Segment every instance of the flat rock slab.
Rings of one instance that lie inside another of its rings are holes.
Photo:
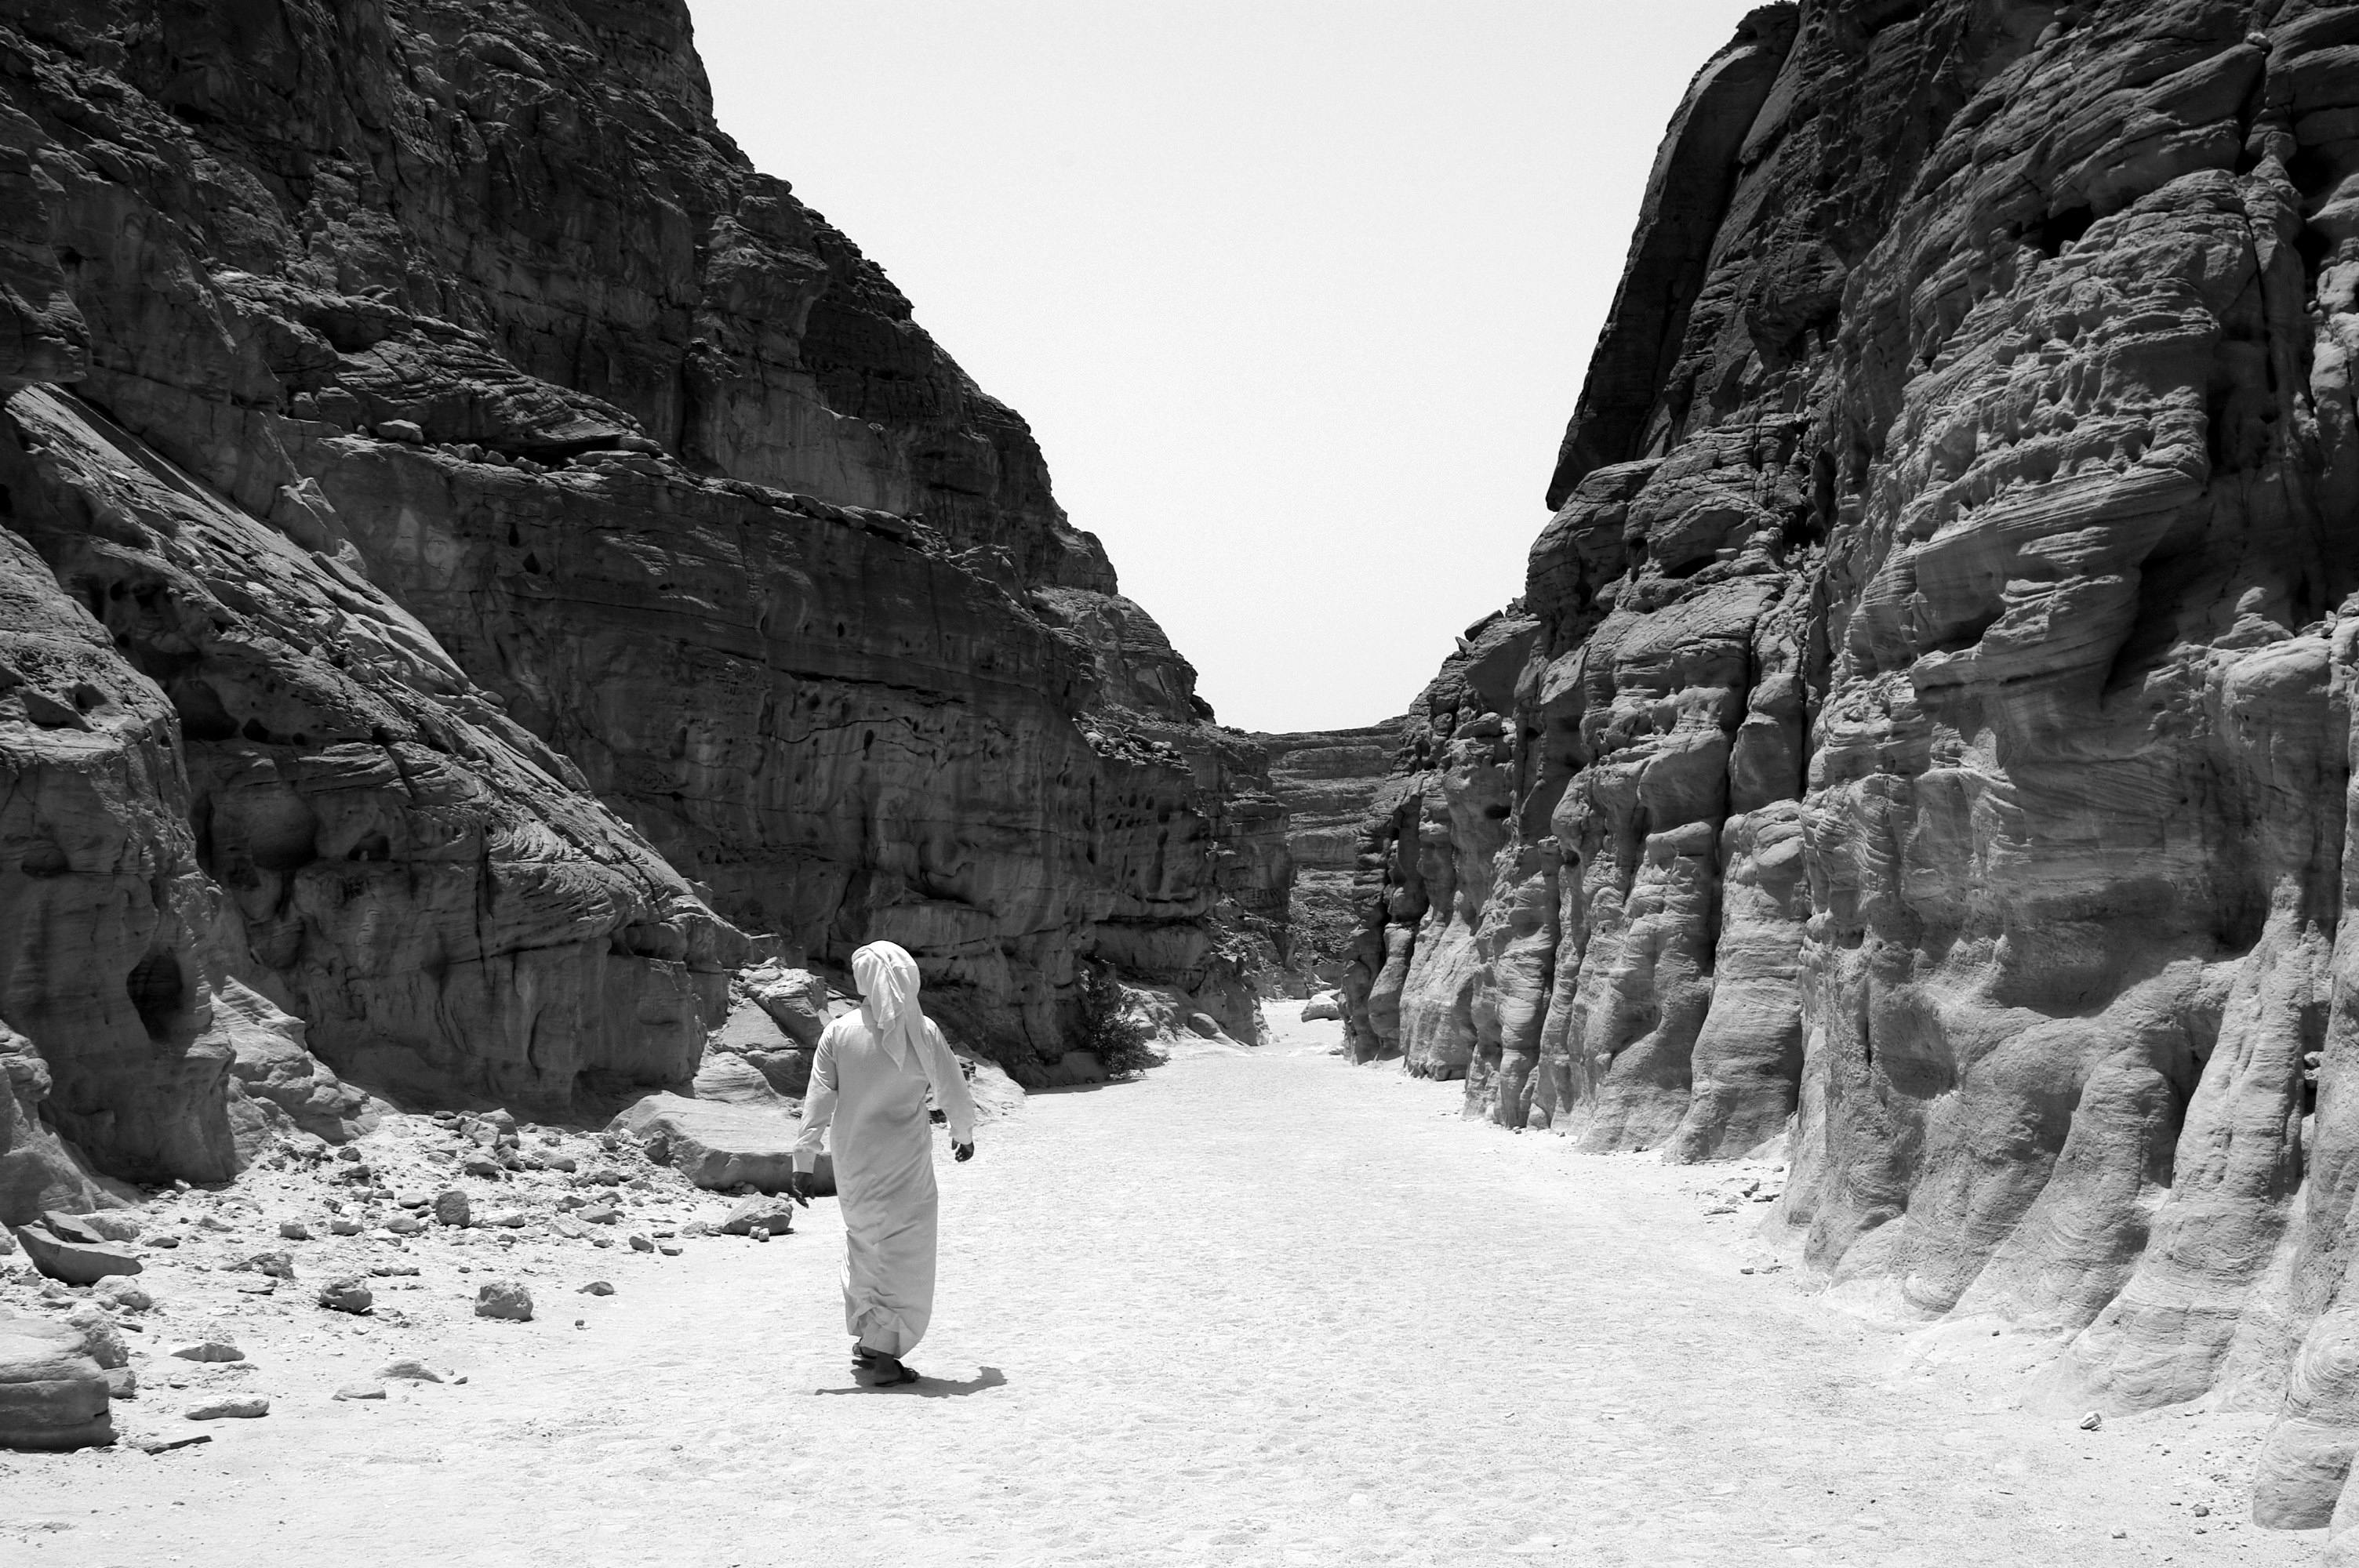
[[[143,1264],[115,1244],[79,1242],[60,1236],[42,1225],[14,1227],[14,1235],[38,1272],[68,1285],[90,1286],[109,1276],[141,1273]]]
[[[83,1333],[71,1325],[43,1319],[0,1314],[0,1449],[61,1450],[109,1444],[115,1438],[109,1412],[110,1390],[105,1373],[83,1349]]]
[[[446,1380],[445,1374],[422,1359],[416,1357],[399,1357],[389,1361],[380,1368],[375,1375],[377,1379],[440,1383]]]
[[[772,1194],[785,1188],[793,1168],[792,1152],[799,1123],[780,1108],[697,1100],[669,1093],[648,1096],[618,1115],[611,1125],[646,1142],[658,1142],[669,1163],[695,1184],[710,1190],[727,1191],[745,1184]],[[832,1191],[832,1162],[823,1154],[815,1175],[822,1191]]]
[[[184,1412],[185,1420],[204,1421],[224,1419],[255,1419],[266,1416],[270,1412],[270,1400],[260,1395],[236,1395],[210,1400],[190,1407]]]
[[[229,1342],[218,1340],[205,1340],[179,1345],[168,1353],[172,1357],[185,1361],[203,1363],[240,1362],[245,1358],[242,1350]]]

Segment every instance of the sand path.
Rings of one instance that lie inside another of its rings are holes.
[[[213,1444],[179,1453],[0,1457],[0,1562],[122,1568],[173,1563],[684,1564],[1180,1563],[2013,1564],[2293,1563],[2311,1561],[2318,1542],[2234,1523],[2255,1417],[2150,1415],[2082,1433],[2070,1419],[2010,1406],[2011,1367],[1935,1378],[1903,1364],[1897,1337],[1835,1314],[1780,1276],[1739,1273],[1760,1247],[1690,1195],[1699,1175],[1455,1120],[1456,1091],[1325,1055],[1330,1026],[1298,1026],[1258,1053],[1202,1049],[1133,1085],[1037,1097],[964,1168],[944,1162],[942,1297],[918,1391],[855,1392],[843,1370],[832,1206],[789,1239],[694,1242],[679,1260],[585,1250],[564,1269],[618,1286],[602,1301],[541,1284],[543,1319],[295,1337],[251,1350],[279,1403],[265,1421],[212,1423]],[[332,1403],[328,1392],[386,1350],[422,1351],[469,1371],[467,1386],[403,1388],[388,1403]]]

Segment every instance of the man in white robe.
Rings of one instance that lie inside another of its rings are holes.
[[[877,1387],[917,1380],[900,1360],[921,1338],[929,1322],[935,1285],[938,1203],[927,1102],[929,1092],[947,1120],[957,1161],[974,1154],[974,1106],[958,1060],[919,1004],[919,973],[913,957],[896,944],[878,941],[854,953],[852,968],[864,1005],[828,1024],[817,1046],[795,1154],[794,1197],[807,1202],[807,1181],[832,1123],[833,1168],[847,1240],[842,1288],[847,1331],[854,1336],[853,1369],[861,1381]]]

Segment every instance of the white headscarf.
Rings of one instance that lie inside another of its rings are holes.
[[[897,1068],[905,1068],[913,1058],[930,1079],[933,1076],[931,1054],[925,1049],[927,1021],[918,999],[922,979],[917,962],[907,950],[889,941],[877,941],[857,950],[851,959],[854,980],[863,996],[863,1018]]]

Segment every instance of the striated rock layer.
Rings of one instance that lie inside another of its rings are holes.
[[[163,7],[34,0],[0,17],[0,1051],[11,1088],[0,1130],[0,1206],[106,1201],[103,1177],[221,1179],[274,1127],[346,1136],[377,1092],[562,1108],[581,1094],[686,1083],[728,1007],[728,974],[756,947],[832,963],[876,935],[915,950],[945,1021],[1024,1076],[1060,1055],[1083,964],[1190,989],[1239,1033],[1252,1027],[1246,968],[1285,941],[1285,825],[1256,747],[1211,723],[1191,671],[1058,507],[1029,431],[943,355],[878,268],[719,134],[679,0],[304,0]]]
[[[1353,889],[1360,827],[1394,766],[1407,720],[1396,719],[1361,729],[1252,736],[1268,758],[1269,791],[1287,811],[1286,847],[1294,869],[1288,920],[1290,988],[1298,992],[1331,987],[1349,961],[1357,922]]]
[[[1791,1172],[1781,1209],[1819,1271],[1922,1314],[1995,1313],[2053,1327],[2082,1379],[2123,1409],[2207,1398],[2282,1412],[2262,1460],[2255,1511],[2267,1525],[2326,1525],[2359,1445],[2359,1005],[2344,849],[2354,804],[2349,696],[2359,652],[2359,8],[2288,0],[2140,0],[2065,6],[2010,0],[1826,1],[1756,12],[1695,79],[1660,150],[1622,285],[1561,452],[1521,599],[1463,643],[1411,716],[1409,758],[1362,842],[1363,929],[1349,985],[1355,1050],[1466,1083],[1470,1108],[1508,1125],[1556,1127],[1589,1148],[1729,1157],[1784,1134]]]

